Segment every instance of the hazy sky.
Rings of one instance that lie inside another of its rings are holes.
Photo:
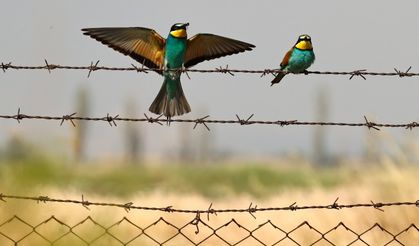
[[[4,2],[0,10],[0,20],[3,25],[0,46],[0,62],[12,62],[16,64],[41,65],[45,57],[52,64],[89,65],[91,61],[101,60],[100,65],[113,66],[128,66],[135,61],[82,34],[80,28],[111,26],[140,26],[153,28],[166,38],[171,25],[176,22],[190,22],[189,36],[202,32],[213,33],[242,40],[257,45],[254,51],[198,64],[195,68],[210,69],[228,64],[231,68],[255,69],[277,68],[284,54],[295,42],[299,34],[306,33],[311,35],[317,60],[310,70],[350,71],[361,69],[392,72],[394,67],[404,70],[411,66],[414,73],[419,71],[419,13],[419,1],[359,1],[227,1],[223,0],[203,1],[97,1],[17,0]],[[222,74],[203,74],[191,73],[191,80],[183,76],[183,87],[193,112],[181,118],[195,118],[208,114],[215,119],[233,119],[236,113],[244,117],[254,113],[254,119],[267,120],[295,119],[303,121],[315,120],[315,98],[318,90],[326,90],[330,93],[329,121],[362,122],[364,114],[379,122],[400,123],[419,121],[418,78],[370,77],[366,80],[355,78],[349,81],[348,77],[313,75],[288,76],[278,85],[270,87],[270,78],[257,75],[237,74],[233,77]],[[26,114],[59,115],[75,112],[75,96],[78,88],[85,86],[91,93],[91,116],[124,115],[126,102],[133,99],[138,106],[139,118],[147,111],[162,84],[162,78],[155,73],[137,74],[133,72],[94,72],[88,80],[86,71],[54,71],[50,74],[46,71],[9,71],[0,74],[0,114],[14,114],[19,106]],[[260,155],[298,150],[310,152],[314,127],[247,126],[211,125],[211,133],[219,149]],[[29,134],[33,140],[56,139],[65,149],[72,132],[70,125],[60,128],[58,122],[23,121],[20,125],[13,121],[0,120],[0,136],[3,140],[11,133]],[[123,150],[123,123],[114,129],[105,123],[90,123],[89,149],[92,156],[120,154]],[[327,133],[329,149],[336,153],[356,153],[362,151],[366,129],[359,128],[329,127]],[[146,125],[141,129],[145,132],[148,154],[163,155],[178,144],[179,127],[173,126]],[[399,140],[412,133],[404,130],[387,130]],[[203,129],[194,132],[190,125],[191,134],[203,134]]]

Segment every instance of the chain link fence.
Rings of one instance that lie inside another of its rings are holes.
[[[172,206],[156,207],[138,206],[131,202],[125,203],[117,203],[88,201],[83,197],[79,200],[52,198],[45,196],[32,197],[0,194],[0,199],[10,210],[4,210],[0,216],[0,245],[229,245],[375,245],[418,245],[419,240],[418,215],[419,201],[409,202],[379,202],[344,204],[339,204],[337,199],[330,205],[305,205],[301,206],[296,203],[282,207],[262,207],[252,204],[245,208],[232,208],[224,209],[214,208],[212,203],[207,209],[176,208]],[[344,212],[358,213],[355,220],[342,216]],[[101,214],[96,214],[93,208],[107,210]],[[62,207],[60,212],[54,209],[59,203]],[[46,216],[39,214],[56,214]],[[405,215],[398,217],[394,215]]]
[[[197,217],[182,225],[173,222],[168,218],[161,217],[149,224],[144,225],[139,221],[125,217],[110,224],[104,224],[89,216],[73,224],[54,216],[41,221],[29,221],[16,215],[0,223],[0,245],[417,245],[419,238],[419,230],[416,224],[406,224],[405,228],[394,231],[385,228],[385,226],[378,223],[368,225],[366,229],[360,230],[353,229],[342,221],[326,230],[319,229],[307,220],[292,228],[284,228],[268,220],[261,224],[253,226],[251,222],[244,223],[233,218],[221,225],[213,225],[209,222]]]

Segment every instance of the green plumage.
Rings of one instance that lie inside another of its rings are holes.
[[[176,115],[181,115],[190,112],[191,110],[183,91],[180,80],[181,71],[173,71],[170,69],[181,69],[183,64],[187,46],[187,38],[175,38],[170,33],[166,41],[164,63],[164,68],[167,70],[163,72],[164,81],[159,93],[149,108],[150,111],[157,114],[163,114],[169,117]]]
[[[164,76],[164,82],[158,94],[149,109],[152,112],[159,115],[163,114],[168,118],[190,112],[191,110],[183,91],[180,80],[181,71],[170,71],[176,69],[188,68],[206,60],[209,60],[250,50],[256,46],[237,40],[212,34],[204,33],[198,34],[187,40],[186,29],[189,23],[176,23],[171,28],[168,38],[165,39],[152,29],[141,27],[114,27],[86,28],[82,29],[83,33],[95,39],[121,53],[129,56],[147,67],[155,69],[156,72]]]
[[[280,70],[285,72],[298,73],[304,72],[308,68],[312,65],[315,59],[315,54],[314,54],[310,36],[305,34],[299,36],[299,38],[294,46],[287,52],[282,61],[280,66],[281,66]],[[275,84],[280,82],[285,75],[285,73],[279,72],[276,76],[271,82],[271,86]]]

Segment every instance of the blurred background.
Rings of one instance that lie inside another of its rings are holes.
[[[419,35],[413,31],[419,18],[415,11],[419,5],[417,1],[390,2],[362,1],[343,3],[332,1],[311,2],[303,0],[298,7],[294,1],[264,1],[255,5],[253,1],[230,2],[216,1],[201,3],[190,1],[161,2],[157,1],[125,1],[117,4],[111,1],[21,1],[7,2],[0,11],[0,18],[8,27],[2,36],[1,61],[17,64],[42,65],[46,58],[51,64],[87,65],[100,59],[99,65],[129,67],[135,61],[82,34],[80,28],[114,26],[141,26],[153,28],[165,38],[172,24],[178,22],[190,22],[189,36],[202,32],[213,33],[246,41],[257,45],[253,51],[201,63],[194,68],[211,69],[221,66],[242,69],[278,68],[283,56],[292,47],[301,33],[311,34],[317,59],[311,70],[351,71],[359,69],[374,71],[393,71],[394,67],[404,71],[411,65],[414,72],[419,55],[413,44],[419,43]],[[192,73],[190,81],[185,75],[182,80],[185,93],[192,107],[192,113],[181,118],[196,118],[209,114],[212,118],[229,119],[238,114],[243,117],[254,114],[254,119],[315,120],[362,122],[364,114],[371,120],[395,123],[417,121],[419,105],[416,98],[419,85],[416,78],[370,77],[365,82],[361,77],[350,80],[344,76],[289,76],[278,86],[270,87],[271,76],[262,78],[258,75],[238,74],[233,77],[222,74],[206,74]],[[88,79],[85,71],[64,71],[50,73],[43,71],[9,71],[1,75],[2,86],[0,111],[4,114],[14,114],[19,106],[23,113],[60,115],[75,112],[81,115],[103,116],[107,113],[140,116],[147,112],[162,83],[162,78],[154,73],[145,74],[132,72],[96,72]],[[256,126],[252,127],[212,126],[212,132],[192,131],[190,126],[161,127],[137,125],[134,131],[140,131],[142,155],[158,159],[175,154],[185,147],[181,142],[206,140],[216,155],[276,156],[291,153],[314,156],[315,139],[321,139],[328,156],[363,156],[369,134],[364,128],[327,128],[320,130],[309,127],[294,127]],[[70,127],[59,127],[53,122],[31,122],[18,125],[13,121],[2,121],[0,135],[3,143],[13,134],[23,136],[39,145],[52,144],[57,151],[68,152],[75,130]],[[121,157],[126,154],[127,123],[110,130],[106,124],[87,124],[83,133],[85,158]],[[396,143],[405,144],[418,133],[399,129],[389,133]]]
[[[193,130],[193,125],[173,123],[170,127],[150,124],[120,122],[117,127],[111,127],[105,122],[76,122],[76,128],[69,123],[60,127],[57,122],[25,120],[18,124],[13,120],[1,120],[0,125],[0,192],[24,194],[55,194],[61,197],[72,197],[84,194],[98,199],[135,200],[157,205],[170,205],[207,207],[210,202],[217,201],[220,207],[236,207],[253,200],[266,205],[290,204],[295,200],[311,203],[331,203],[338,195],[343,202],[379,200],[416,200],[419,196],[419,140],[417,130],[393,129],[372,130],[346,127],[260,126],[210,125],[211,132],[200,126]],[[360,69],[381,72],[392,72],[394,67],[404,71],[411,66],[416,73],[419,61],[419,34],[417,30],[419,2],[414,0],[396,1],[269,1],[189,1],[80,1],[37,1],[6,1],[0,9],[0,19],[4,26],[0,43],[0,61],[20,65],[43,65],[46,58],[50,64],[87,66],[99,59],[101,66],[130,67],[135,61],[82,34],[82,27],[139,26],[153,28],[165,38],[173,22],[190,22],[189,37],[201,32],[212,33],[245,41],[257,45],[253,51],[197,64],[196,69],[212,69],[220,66],[241,69],[278,68],[283,56],[303,33],[311,35],[317,60],[309,70],[332,71],[352,71]],[[235,119],[235,113],[245,118],[254,113],[254,120],[278,120],[362,122],[364,114],[371,121],[387,123],[407,123],[419,120],[417,95],[419,88],[418,77],[405,78],[372,76],[364,80],[359,77],[312,75],[287,76],[279,85],[270,87],[271,77],[248,74],[235,75],[190,73],[182,78],[184,90],[193,112],[179,118],[188,119],[209,115],[214,119]],[[21,113],[59,116],[75,112],[80,116],[104,117],[107,113],[124,117],[143,117],[159,89],[163,79],[155,73],[96,71],[88,79],[86,71],[55,70],[49,74],[46,70],[26,71],[9,70],[0,74],[0,114],[15,114],[20,106]],[[418,222],[419,217],[402,210],[397,216]],[[398,224],[374,213],[370,221],[382,220],[397,228]],[[16,212],[18,207],[1,207],[9,214]],[[30,210],[31,215],[43,212]]]

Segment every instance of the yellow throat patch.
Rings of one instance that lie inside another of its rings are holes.
[[[170,34],[175,37],[178,38],[183,38],[187,36],[187,33],[185,29],[179,29],[177,30],[171,31]]]
[[[311,41],[303,40],[299,41],[295,46],[297,48],[301,50],[311,50],[313,49]]]

